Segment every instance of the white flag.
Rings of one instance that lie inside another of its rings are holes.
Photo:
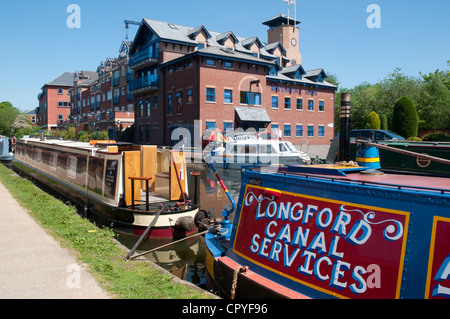
[[[295,5],[296,4],[296,0],[291,0],[291,5]]]

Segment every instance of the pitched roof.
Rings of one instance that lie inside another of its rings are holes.
[[[52,81],[48,83],[47,83],[44,85],[51,86],[71,86],[73,85],[74,73],[66,72],[63,73]]]
[[[263,21],[263,25],[266,25],[270,27],[274,27],[280,25],[287,25],[289,20],[289,25],[296,25],[301,23],[301,22],[290,17],[284,14],[279,14],[264,22]]]

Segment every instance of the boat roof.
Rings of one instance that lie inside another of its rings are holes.
[[[86,142],[73,141],[57,139],[50,139],[42,140],[39,138],[23,138],[18,141],[22,141],[26,143],[32,142],[33,143],[39,143],[39,144],[55,146],[86,150],[98,150],[96,151],[107,150],[103,148],[100,147],[105,145],[110,146],[115,145],[113,144],[102,144],[100,143],[92,145],[90,143]]]
[[[250,168],[250,171],[260,170],[261,173],[280,174],[284,176],[301,177],[324,179],[340,182],[344,182],[357,183],[363,185],[369,185],[389,187],[393,187],[399,189],[411,189],[435,191],[444,194],[450,195],[450,178],[440,177],[411,175],[407,174],[402,174],[384,173],[379,171],[369,170],[364,167],[346,167],[330,164],[324,164],[322,165],[295,165],[284,168],[270,167]]]

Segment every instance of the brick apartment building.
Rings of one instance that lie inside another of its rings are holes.
[[[205,129],[214,128],[226,131],[240,127],[281,131],[283,138],[298,145],[308,142],[315,144],[327,144],[334,135],[334,102],[336,87],[325,81],[327,75],[323,69],[305,70],[302,64],[302,56],[299,50],[299,22],[281,14],[263,23],[269,27],[267,44],[257,37],[247,38],[238,37],[231,31],[221,33],[209,31],[205,26],[189,27],[147,19],[143,20],[130,49],[129,66],[135,73],[129,83],[129,90],[135,97],[135,135],[137,143],[164,145],[174,145],[178,139],[171,140],[172,133],[179,127],[189,129],[192,139],[198,142]],[[201,121],[201,127],[194,128],[197,121]]]
[[[44,130],[52,130],[57,128],[59,121],[68,120],[70,113],[70,90],[73,84],[73,73],[65,72],[50,82],[45,84],[41,89],[41,93],[38,96],[39,106],[35,109],[36,117],[35,116],[37,126]]]
[[[120,48],[118,57],[102,61],[96,71],[78,71],[73,73],[65,72],[51,82],[46,84],[42,88],[42,92],[38,95],[39,105],[35,110],[36,116],[36,125],[45,130],[66,129],[70,126],[76,127],[77,131],[86,130],[96,131],[107,130],[111,139],[116,138],[119,130],[123,131],[134,123],[134,96],[128,93],[128,81],[131,77],[128,65],[128,52],[131,42],[123,42]]]
[[[77,131],[84,130],[100,131],[104,130],[108,131],[110,139],[115,139],[117,130],[123,130],[134,124],[134,96],[128,93],[128,80],[130,77],[128,65],[128,53],[130,42],[123,42],[120,49],[120,55],[116,58],[109,58],[101,62],[96,72],[88,71],[82,71],[74,73],[73,86],[70,91],[71,95],[71,105],[70,120],[64,125],[71,125],[76,127]]]

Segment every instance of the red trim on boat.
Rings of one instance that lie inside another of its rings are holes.
[[[262,276],[259,275],[251,270],[247,270],[247,271],[240,274],[243,275],[262,286],[267,287],[267,288],[276,292],[290,299],[311,299],[311,298],[279,284]],[[216,260],[220,262],[234,271],[244,266],[234,261],[228,257],[221,257]]]

